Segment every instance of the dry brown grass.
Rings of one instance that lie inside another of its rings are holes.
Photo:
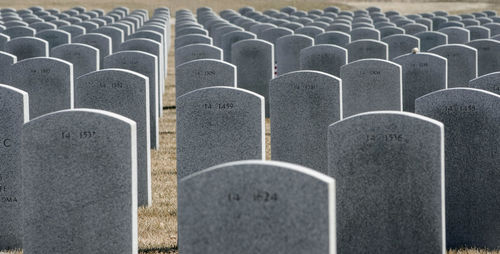
[[[150,208],[139,208],[139,242],[140,254],[167,254],[177,253],[177,187],[176,168],[175,109],[166,109],[160,121],[160,148],[152,153],[152,172],[153,204]],[[119,5],[127,6],[131,9],[147,9],[151,11],[158,6],[169,6],[173,14],[178,8],[188,8],[194,10],[200,6],[210,6],[216,11],[230,8],[237,9],[250,4],[259,10],[282,7],[286,5],[292,5],[305,10],[321,8],[332,5],[336,5],[344,9],[350,9],[365,8],[372,5],[380,6],[385,10],[395,10],[405,13],[413,13],[430,11],[440,9],[455,13],[469,12],[487,9],[500,9],[500,3],[478,3],[479,1],[472,1],[457,3],[442,2],[422,4],[422,3],[394,1],[372,2],[359,2],[345,1],[341,3],[325,0],[292,1],[288,0],[277,1],[257,0],[252,1],[236,0],[185,0],[165,1],[157,0],[139,1],[135,0],[105,1],[89,0],[84,3],[74,0],[46,0],[42,1],[36,0],[10,1],[0,0],[0,6],[20,9],[35,5],[40,5],[46,8],[58,8],[62,10],[78,5],[86,6],[88,9],[101,8],[107,11]],[[166,92],[164,96],[164,106],[175,106],[175,92],[174,53],[172,48],[169,53],[168,66],[168,76],[166,84]],[[450,250],[447,254],[500,254],[500,251],[472,250]],[[269,122],[267,118],[266,123],[266,158],[270,160],[270,143]],[[23,251],[0,251],[0,254],[21,254]]]

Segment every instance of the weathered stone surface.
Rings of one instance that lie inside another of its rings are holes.
[[[358,28],[351,30],[350,34],[351,36],[351,41],[361,40],[366,39],[376,40],[380,40],[380,33],[378,30],[371,28]]]
[[[51,50],[51,56],[57,58],[67,61],[73,65],[74,80],[82,75],[95,71],[100,69],[99,62],[99,50],[96,48],[85,44],[75,43],[70,43],[72,44],[67,44],[56,47]]]
[[[111,50],[110,54],[118,51],[121,43],[124,41],[124,34],[123,30],[120,29],[115,27],[109,26],[103,26],[93,31],[93,33],[103,34],[104,35],[108,36],[111,40]]]
[[[97,33],[86,33],[88,34],[81,35],[74,38],[72,38],[72,42],[75,43],[80,43],[89,45],[98,49],[99,51],[99,58],[100,66],[103,66],[104,57],[105,57],[111,54],[112,44],[111,39],[109,36]]]
[[[329,31],[324,33],[318,34],[315,38],[315,45],[324,44],[331,44],[343,47],[351,42],[351,38],[349,34],[337,31]]]
[[[343,116],[346,117],[363,112],[381,110],[402,110],[402,81],[401,66],[397,64],[388,61],[376,59],[365,59],[350,63],[341,67],[341,71],[343,106]]]
[[[431,93],[416,100],[416,113],[427,116],[442,122],[445,127],[445,146],[446,170],[445,174],[446,190],[446,233],[447,248],[457,249],[461,247],[471,247],[495,249],[500,248],[500,222],[496,211],[500,210],[500,201],[496,198],[500,190],[499,182],[500,158],[498,151],[500,144],[500,124],[500,96],[496,94],[482,90],[470,88],[452,88]]]
[[[470,41],[470,33],[467,29],[459,27],[448,27],[446,28],[440,29],[439,32],[446,34],[448,37],[448,44],[464,44]]]
[[[430,53],[421,53],[415,54],[411,53],[396,58],[392,61],[402,66],[403,110],[409,112],[415,112],[415,99],[432,92],[447,88],[447,59],[438,55]]]
[[[337,223],[338,253],[399,253],[401,249],[416,250],[423,253],[445,253],[444,234],[444,135],[443,124],[429,118],[410,113],[390,111],[380,111],[360,114],[332,124],[328,129],[328,174],[337,180],[337,215],[339,219]]]
[[[390,60],[391,60],[399,56],[410,53],[415,48],[420,48],[420,40],[416,37],[411,35],[401,34],[394,34],[396,35],[387,36],[381,40],[388,45],[388,51],[389,49],[388,56]]]
[[[248,39],[246,40],[238,41],[232,45],[232,59],[231,61],[239,71],[237,77],[237,87],[251,91],[252,91],[264,97],[265,101],[265,113],[266,117],[269,117],[269,82],[274,76],[274,49],[272,44],[266,41],[258,39]]]
[[[347,50],[339,46],[333,45],[317,45],[308,47],[301,50],[300,55],[300,70],[312,70],[321,71],[335,76],[340,78],[340,68],[347,63]]]
[[[264,98],[257,94],[243,89],[228,87],[210,87],[196,90],[185,94],[177,98],[176,122],[177,140],[177,175],[179,181],[184,177],[212,166],[227,162],[251,159],[265,159],[265,153]]]
[[[314,254],[335,254],[335,184],[334,179],[304,167],[288,163],[269,161],[243,161],[223,164],[182,179],[179,184],[179,253],[248,253],[258,250],[264,253],[289,254],[309,253]]]
[[[196,34],[192,34],[190,35],[186,35],[179,37],[178,36],[175,40],[175,46],[176,50],[177,48],[192,44],[196,44],[200,43],[212,45],[212,38],[211,38],[207,36]]]
[[[147,77],[149,82],[149,106],[150,128],[150,144],[152,149],[159,149],[159,119],[158,121],[159,113],[159,107],[158,103],[159,99],[158,73],[157,56],[141,51],[121,51],[108,56],[104,60],[104,68],[115,68],[129,70],[143,75]]]
[[[300,70],[300,51],[305,48],[314,45],[314,40],[310,37],[303,35],[292,34],[294,35],[289,35],[283,36],[277,39],[276,44],[276,54],[277,70],[277,74],[280,75],[285,74],[289,72]]]
[[[465,45],[453,44],[449,44],[447,45],[443,45],[433,48],[429,50],[430,53],[434,53],[447,58],[448,64],[448,88],[459,87],[467,87],[470,80],[471,80],[477,77],[477,49]]]
[[[327,173],[327,127],[332,123],[342,119],[341,79],[331,75],[316,71],[297,71],[282,75],[272,80],[269,84],[271,117],[271,152],[273,160],[284,161],[295,163],[306,166],[323,173]]]
[[[21,132],[23,124],[29,121],[29,117],[28,94],[21,90],[5,85],[0,85],[0,98],[1,104],[0,111],[3,120],[0,123],[0,129],[2,133],[2,138],[0,144],[1,148],[0,153],[2,161],[0,168],[0,214],[2,214],[0,221],[0,250],[13,249],[21,249],[23,236],[22,227],[22,204],[21,161]]]
[[[93,253],[138,253],[137,218],[137,179],[135,122],[120,115],[98,110],[79,109],[59,111],[33,120],[24,125],[22,131],[22,164],[24,241],[23,245],[24,253],[30,254],[37,253]]]
[[[239,41],[249,39],[256,39],[256,38],[255,34],[249,32],[239,31],[235,31],[224,34],[221,39],[221,48],[223,51],[223,59],[227,62],[231,62],[232,60],[232,56],[231,52],[233,44]]]
[[[448,43],[446,34],[439,32],[431,31],[427,31],[429,32],[422,32],[415,34],[416,37],[420,39],[420,49],[422,52],[426,52],[430,49],[440,45],[444,45]]]
[[[4,52],[0,51],[0,84],[8,84],[9,80],[10,71],[11,65],[17,62],[17,57],[14,55]]]
[[[38,57],[23,60],[12,65],[8,84],[26,92],[29,94],[29,103],[30,117],[34,118],[44,114],[65,109],[69,109],[73,108],[73,69],[71,63],[55,58]]]

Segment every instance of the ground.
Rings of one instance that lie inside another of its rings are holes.
[[[165,254],[177,253],[177,216],[176,189],[177,185],[176,172],[175,107],[175,85],[174,52],[172,47],[169,53],[168,66],[168,75],[166,83],[166,92],[164,96],[164,114],[160,121],[160,149],[152,151],[152,171],[153,205],[148,208],[140,208],[138,213],[140,254]],[[150,0],[146,1],[132,0],[107,1],[97,0],[78,1],[72,0],[33,0],[11,1],[0,0],[0,6],[20,9],[35,5],[39,5],[45,8],[56,8],[63,10],[79,5],[92,9],[99,8],[109,11],[114,7],[122,5],[134,9],[147,9],[151,12],[155,7],[168,6],[174,16],[177,9],[186,8],[193,10],[201,6],[210,6],[216,11],[227,9],[238,9],[247,5],[252,5],[258,10],[273,8],[278,9],[287,5],[292,5],[304,10],[321,9],[331,5],[335,5],[344,9],[352,10],[372,6],[380,6],[384,11],[395,10],[405,14],[427,12],[438,10],[446,10],[453,14],[485,10],[489,9],[500,10],[500,3],[485,3],[481,1],[457,2],[448,1],[440,2],[418,1],[365,1],[361,2],[347,1],[340,2],[336,1],[316,0],[292,1],[282,0],[278,1],[258,0],[249,1],[239,0],[176,0],[170,1]],[[450,250],[447,254],[500,254],[500,251],[472,250]],[[269,121],[266,121],[266,132],[267,158],[270,159]],[[18,254],[22,251],[0,251],[0,253]]]

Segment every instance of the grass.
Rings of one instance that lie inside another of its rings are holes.
[[[174,55],[173,45],[169,53],[168,66],[168,75],[166,83],[166,92],[164,96],[164,106],[168,107],[160,121],[160,146],[158,150],[152,150],[152,161],[153,206],[146,208],[139,208],[138,217],[139,242],[140,254],[170,254],[177,253],[177,183],[176,170],[175,107],[175,85]],[[250,4],[259,10],[273,8],[278,9],[287,5],[292,5],[305,10],[318,8],[322,9],[327,6],[336,5],[344,9],[352,10],[358,8],[365,8],[371,5],[377,5],[386,10],[394,9],[406,13],[416,13],[440,9],[447,10],[451,13],[473,12],[478,10],[491,9],[500,10],[500,5],[494,1],[483,3],[487,1],[462,1],[458,4],[447,1],[438,2],[432,1],[418,1],[422,2],[434,2],[423,5],[422,3],[394,1],[352,2],[345,1],[341,3],[325,0],[294,1],[288,0],[277,1],[257,0],[252,1],[236,0],[199,0],[165,1],[157,0],[139,1],[135,0],[105,1],[89,0],[82,4],[81,1],[71,0],[46,0],[42,2],[35,0],[11,1],[0,0],[0,6],[20,9],[40,4],[46,8],[57,8],[64,10],[77,5],[83,5],[89,9],[100,8],[108,11],[117,6],[123,5],[133,9],[147,9],[151,12],[154,8],[165,5],[170,7],[173,15],[178,8],[188,8],[193,10],[201,6],[210,6],[216,11],[227,9],[237,9]],[[500,251],[492,251],[472,249],[465,250],[450,250],[447,254],[500,254]],[[266,139],[267,159],[270,159],[270,145],[269,122],[267,119],[266,124]],[[21,254],[23,251],[0,251],[0,254]]]

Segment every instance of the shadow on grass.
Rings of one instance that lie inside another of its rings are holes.
[[[176,253],[178,249],[177,245],[172,247],[168,247],[152,248],[139,249],[139,253],[144,254],[149,254],[166,253]]]

